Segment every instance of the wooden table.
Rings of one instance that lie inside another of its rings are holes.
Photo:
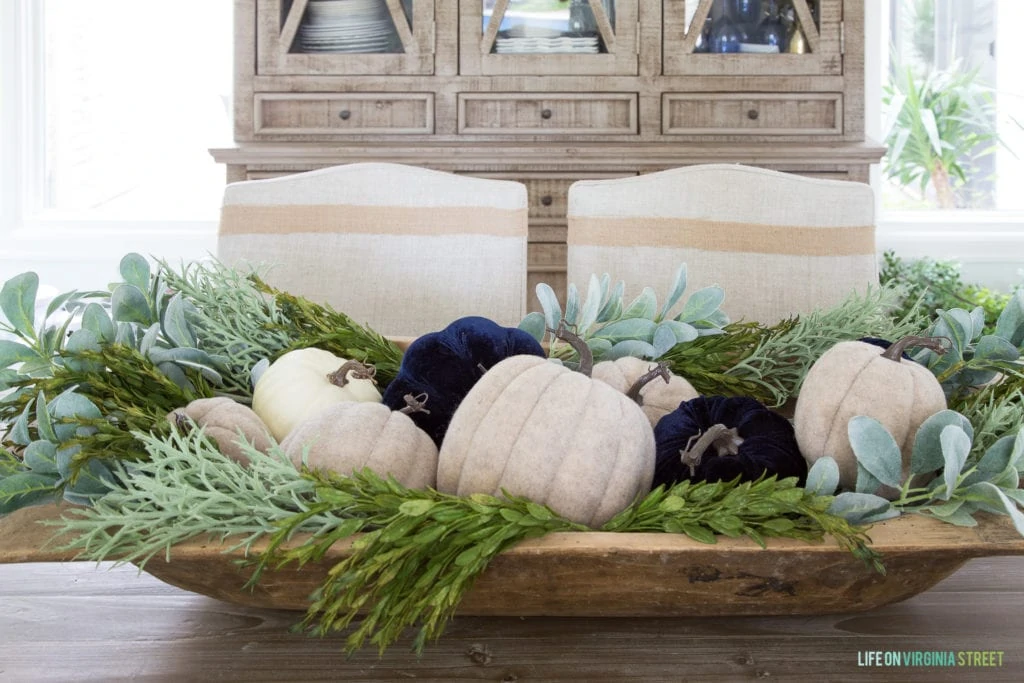
[[[669,618],[657,619],[456,618],[442,638],[418,657],[408,651],[408,639],[380,657],[368,649],[348,659],[342,651],[342,635],[320,639],[288,632],[302,613],[239,607],[173,588],[132,567],[75,563],[0,564],[0,681],[112,681],[130,679],[181,681],[390,680],[586,681],[611,680],[652,681],[895,681],[1024,681],[1024,556],[975,559],[933,589],[904,602],[868,613],[810,617]],[[881,652],[882,661],[896,651],[1002,652],[1001,667],[868,667],[870,653]]]

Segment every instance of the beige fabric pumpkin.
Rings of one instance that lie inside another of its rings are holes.
[[[662,417],[678,408],[680,403],[698,397],[698,393],[690,383],[682,377],[666,371],[669,380],[655,379],[644,385],[640,390],[638,403],[652,426],[656,426]],[[626,356],[612,361],[605,361],[595,364],[591,377],[606,383],[626,395],[637,381],[657,367],[656,363],[638,358]]]
[[[801,387],[794,413],[794,426],[799,448],[810,465],[823,456],[832,456],[839,466],[841,487],[850,491],[856,487],[857,463],[848,436],[848,424],[851,418],[862,415],[876,419],[891,433],[902,452],[904,479],[909,473],[910,458],[917,430],[928,417],[946,408],[946,400],[941,386],[930,370],[910,360],[900,360],[898,351],[894,361],[882,355],[888,351],[878,346],[858,340],[838,343],[822,355],[809,370]],[[890,498],[895,491],[883,486],[879,494]]]
[[[306,348],[285,353],[270,365],[257,382],[254,391],[252,408],[267,425],[275,439],[281,442],[296,425],[331,405],[345,401],[358,401],[381,402],[381,396],[365,366],[347,360],[322,349]],[[341,372],[350,362],[352,369]]]
[[[321,468],[347,475],[357,470],[368,468],[381,475],[392,475],[400,483],[409,488],[425,488],[435,486],[438,457],[437,447],[429,436],[414,423],[409,416],[400,411],[393,411],[385,404],[368,402],[343,402],[331,406],[297,425],[281,444],[281,448],[297,467],[305,461],[308,466],[315,469]]]
[[[655,448],[653,431],[645,414],[634,402],[610,386],[537,356],[513,356],[493,366],[474,386],[454,414],[439,453],[437,489],[462,496],[478,493],[501,495],[503,490],[545,505],[570,520],[593,527],[600,526],[651,488],[654,468]]]
[[[188,405],[173,412],[168,416],[177,426],[182,418],[188,418],[203,429],[208,436],[215,441],[220,451],[227,457],[247,466],[250,461],[243,451],[238,441],[242,437],[257,450],[266,453],[273,443],[267,427],[257,414],[247,406],[225,397],[194,399]]]

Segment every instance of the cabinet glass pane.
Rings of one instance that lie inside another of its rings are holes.
[[[615,0],[482,0],[482,31],[485,36],[492,22],[500,22],[490,52],[494,54],[595,54],[608,53],[604,35],[615,30]]]
[[[412,30],[412,5],[414,0],[398,0],[393,6],[402,13],[397,17],[393,16],[387,0],[307,0],[289,53],[357,53],[364,54],[404,52],[401,39],[396,28],[396,20],[404,22]],[[282,28],[286,25],[292,13],[303,8],[298,0],[282,3]]]
[[[685,19],[686,44],[696,53],[751,53],[755,54],[804,53],[812,52],[807,37],[809,25],[816,35],[818,28],[818,0],[699,0],[687,0]]]

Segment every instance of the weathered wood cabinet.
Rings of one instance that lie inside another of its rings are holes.
[[[865,181],[884,150],[864,137],[864,0],[235,0],[235,146],[211,151],[228,168],[228,181],[272,176],[356,161],[388,161],[524,182],[530,192],[530,289],[541,280],[564,289],[566,192],[577,179],[616,177],[699,163],[737,162],[814,176]]]

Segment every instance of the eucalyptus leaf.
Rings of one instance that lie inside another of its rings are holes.
[[[0,368],[0,393],[9,390],[15,382],[19,382],[26,377],[16,371],[4,368]]]
[[[51,475],[32,472],[20,472],[0,479],[0,515],[7,514],[14,511],[52,498],[55,492],[56,478]]]
[[[615,343],[602,357],[603,360],[613,360],[628,356],[651,360],[657,356],[655,347],[652,344],[639,340],[629,339]]]
[[[855,492],[843,492],[834,498],[828,509],[828,513],[843,517],[852,524],[859,524],[866,518],[883,513],[889,510],[891,506],[891,502],[877,495]]]
[[[95,334],[97,338],[103,342],[108,343],[114,342],[116,338],[116,329],[106,310],[100,305],[96,303],[90,303],[85,308],[82,315],[81,326]]]
[[[6,281],[0,289],[0,309],[13,328],[26,338],[35,339],[35,303],[38,291],[39,279],[36,273],[29,271],[15,276]]]
[[[940,434],[940,439],[944,460],[943,477],[945,485],[945,492],[939,497],[944,500],[948,500],[956,488],[960,474],[965,464],[971,449],[971,439],[959,426],[951,425],[944,428]]]
[[[50,300],[45,311],[44,318],[48,318],[59,309],[65,305],[69,301],[75,298],[78,294],[77,290],[72,290],[70,291],[61,293],[54,297]]]
[[[645,319],[652,323],[657,311],[657,301],[655,291],[650,287],[644,287],[640,294],[629,305],[622,314],[620,318],[627,319]]]
[[[976,339],[982,335],[985,325],[985,312],[984,308],[980,306],[976,306],[970,313],[970,318],[972,322],[971,339]]]
[[[995,334],[1007,340],[1013,345],[1019,348],[1024,342],[1024,289],[1019,289],[1012,296],[998,317],[995,328]]]
[[[681,298],[687,286],[687,266],[683,262],[678,268],[673,278],[673,284],[660,312],[658,316],[658,320],[664,320],[669,317],[671,311]]]
[[[527,314],[518,325],[518,329],[527,333],[539,342],[542,341],[546,333],[546,324],[544,316],[542,313],[535,311]]]
[[[808,471],[806,479],[805,489],[819,495],[833,495],[838,488],[840,476],[838,465],[832,456],[824,456],[815,461]]]
[[[977,343],[974,356],[975,358],[993,361],[1016,361],[1020,356],[1020,351],[1006,339],[995,335],[984,335]]]
[[[932,336],[947,337],[953,342],[954,348],[962,353],[970,340],[970,335],[973,330],[973,322],[967,312],[959,309],[938,312],[939,319],[934,326]]]
[[[144,292],[150,288],[151,273],[149,264],[146,258],[137,253],[127,253],[121,260],[119,266],[119,271],[125,283],[133,286]]]
[[[544,315],[546,327],[550,329],[557,329],[562,319],[561,307],[554,291],[547,283],[540,283],[535,287],[536,295],[540,303]]]
[[[911,473],[916,474],[923,474],[935,472],[941,469],[945,463],[940,437],[942,432],[947,426],[954,425],[959,427],[973,440],[973,427],[968,419],[959,413],[951,410],[943,410],[928,417],[918,430],[915,437],[911,460]]]
[[[33,349],[26,345],[12,340],[0,339],[0,368],[7,368],[16,363],[19,363],[39,358],[38,354]]]
[[[45,440],[36,440],[31,443],[25,448],[24,455],[24,464],[34,472],[44,474],[57,474],[58,470],[56,460],[56,453],[57,449],[53,442]]]
[[[720,286],[708,286],[693,293],[686,302],[680,315],[675,319],[682,322],[693,322],[706,319],[713,315],[720,308],[725,296],[725,292]]]
[[[89,351],[97,351],[101,349],[100,339],[92,330],[81,328],[72,333],[65,345],[65,350],[71,354],[65,361],[69,368],[84,371],[102,372],[103,366],[99,361],[90,361],[74,358],[73,354]]]
[[[29,431],[29,425],[35,400],[34,398],[27,402],[21,413],[14,423],[7,435],[8,439],[15,444],[19,445],[26,446],[33,440]]]
[[[117,322],[132,322],[147,325],[153,322],[154,314],[150,307],[143,289],[131,284],[121,284],[114,289],[111,295],[111,315]]]
[[[902,482],[902,457],[900,449],[894,439],[879,421],[867,416],[855,416],[848,422],[847,429],[851,445],[858,463],[881,483],[898,489]]]
[[[60,443],[57,435],[54,430],[47,404],[45,394],[41,391],[37,394],[36,407],[36,427],[39,434],[42,438],[55,443]]]

